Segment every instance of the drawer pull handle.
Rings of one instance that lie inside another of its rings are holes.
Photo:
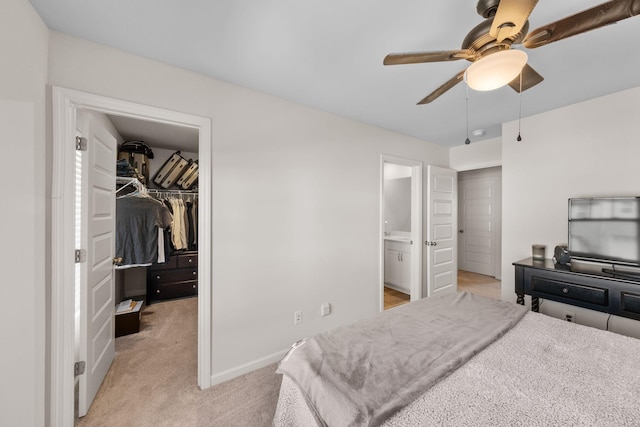
[[[158,275],[157,274],[156,279],[160,279],[160,276]]]
[[[569,291],[566,287],[562,289],[562,292],[565,294],[567,294]]]
[[[195,284],[191,286],[193,287],[191,288],[194,288],[195,290],[196,286]]]
[[[194,271],[194,272],[191,273],[193,274],[194,276],[198,273]]]
[[[188,261],[190,263],[192,263],[192,259],[190,257]]]
[[[155,293],[158,293],[159,295],[160,291],[159,289],[155,291],[157,292]]]

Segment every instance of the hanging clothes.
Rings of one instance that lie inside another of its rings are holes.
[[[188,237],[189,237],[188,231],[190,226],[189,223],[189,218],[186,204],[184,200],[179,200],[182,207],[183,215],[183,227],[181,231],[181,239],[184,249],[189,249],[189,241]]]
[[[157,197],[171,213],[172,217],[171,225],[165,231],[165,245],[170,248],[170,252],[189,250],[197,250],[197,230],[198,214],[197,193],[189,192],[175,192],[171,190],[167,190],[149,189],[150,193],[153,197]],[[167,257],[171,254],[167,251]]]
[[[159,233],[171,225],[172,215],[164,205],[151,197],[139,195],[129,195],[116,199],[116,258],[122,258],[119,268],[124,268],[143,265],[148,265],[159,260]]]
[[[188,201],[185,202],[187,214],[188,221],[188,227],[187,240],[189,248],[193,246],[195,235],[195,225],[193,219],[193,209],[194,207],[192,202]]]
[[[175,250],[182,250],[187,249],[185,233],[185,222],[184,205],[181,199],[176,198],[172,198],[168,200],[172,206],[173,217],[172,230],[172,242]]]
[[[197,250],[198,240],[198,199],[197,197],[193,199],[192,218],[192,223],[194,231],[193,236],[193,238],[191,242],[191,249],[193,250]]]

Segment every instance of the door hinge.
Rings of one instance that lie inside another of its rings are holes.
[[[87,149],[87,138],[77,136],[75,143],[77,152],[78,151],[86,151]]]
[[[76,249],[75,252],[75,263],[80,263],[85,261],[86,259],[86,250],[82,249]]]
[[[78,361],[80,362],[75,362],[74,367],[74,376],[78,376],[84,374],[85,372],[85,368],[86,364],[85,361]]]

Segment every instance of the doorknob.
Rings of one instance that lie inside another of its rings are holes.
[[[464,233],[464,231],[465,230],[461,229],[460,228],[459,233]]]

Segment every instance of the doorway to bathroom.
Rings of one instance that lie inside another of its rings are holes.
[[[422,162],[383,155],[381,159],[381,263],[381,287],[381,311],[422,297],[422,218]]]

